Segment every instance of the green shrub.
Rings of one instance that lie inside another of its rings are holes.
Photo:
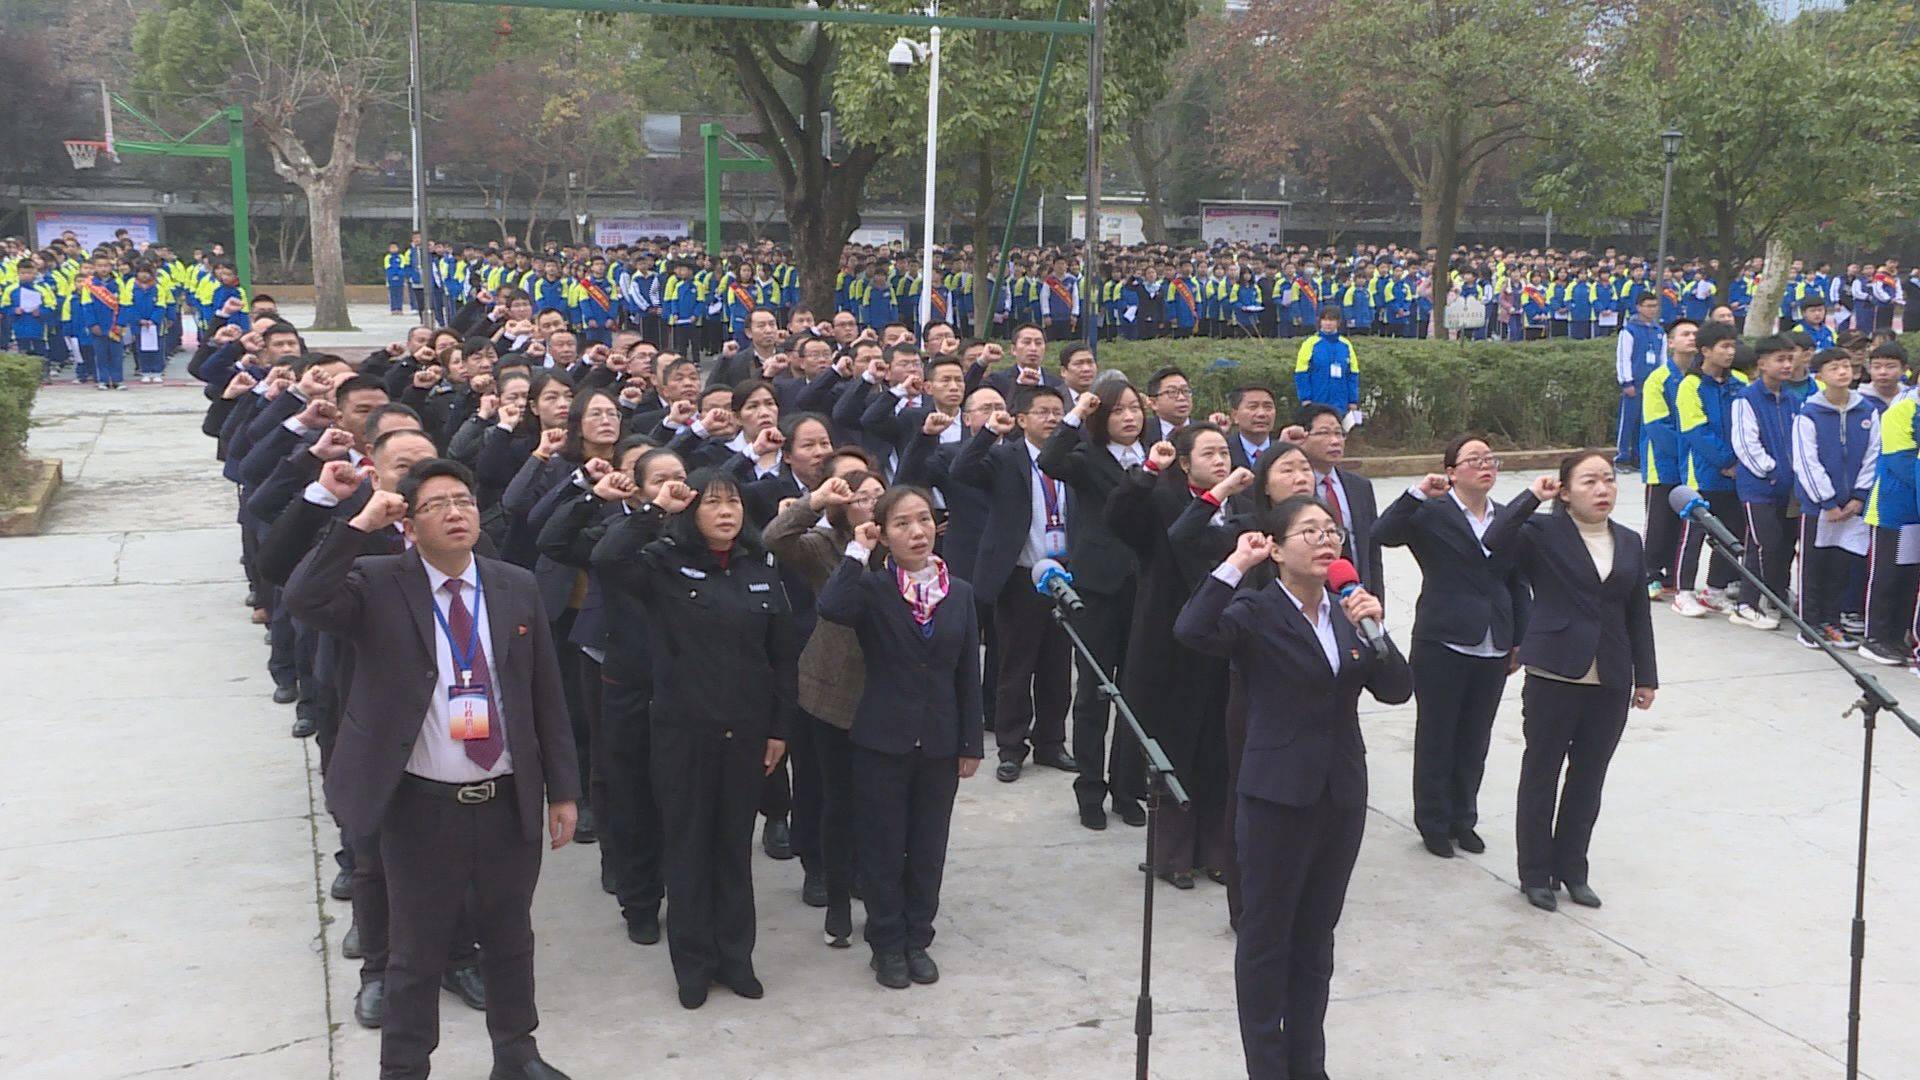
[[[1503,449],[1608,445],[1615,437],[1619,396],[1614,373],[1613,340],[1578,341],[1560,340],[1527,343],[1430,341],[1353,337],[1366,422],[1355,440],[1355,449],[1430,451],[1461,432],[1481,432]],[[1142,387],[1151,371],[1169,363],[1181,367],[1195,387],[1195,415],[1224,409],[1228,392],[1237,385],[1258,383],[1275,389],[1283,421],[1297,406],[1292,375],[1300,340],[1190,340],[1104,343],[1098,348],[1101,368],[1119,368]]]
[[[0,507],[16,503],[31,475],[25,464],[25,448],[33,406],[45,364],[40,358],[14,354],[0,354]]]

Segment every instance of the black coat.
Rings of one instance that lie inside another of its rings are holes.
[[[1019,438],[1003,441],[989,428],[983,426],[962,448],[950,470],[952,478],[986,493],[990,505],[973,577],[969,579],[981,596],[997,597],[1018,564],[1032,523],[1033,482],[1036,471],[1026,440]],[[1067,547],[1070,554],[1083,523],[1073,488],[1062,485],[1063,510],[1066,518]]]
[[[947,526],[940,540],[939,551],[950,567],[950,573],[966,578],[975,586],[976,606],[991,606],[996,595],[985,592],[971,576],[977,567],[982,538],[990,513],[991,501],[986,491],[953,481],[951,470],[961,444],[944,444],[916,428],[905,445],[895,482],[937,488],[947,506]]]
[[[846,557],[823,586],[816,601],[821,618],[855,628],[865,663],[865,683],[849,736],[854,744],[884,753],[905,755],[918,747],[927,758],[983,757],[983,723],[978,620],[970,585],[949,573],[949,591],[932,616],[930,636],[922,634],[901,594],[891,565],[869,571],[861,562]]]
[[[1529,491],[1522,494],[1498,512],[1484,539],[1489,550],[1512,558],[1525,572],[1533,588],[1533,603],[1518,657],[1521,663],[1570,679],[1581,678],[1597,663],[1600,684],[1618,690],[1658,686],[1649,597],[1645,587],[1643,546],[1639,535],[1615,522],[1607,523],[1614,539],[1613,567],[1602,581],[1571,516],[1561,512],[1535,514],[1540,501]]]
[[[1416,602],[1413,639],[1475,647],[1491,632],[1493,648],[1506,653],[1524,637],[1532,597],[1524,574],[1509,555],[1484,553],[1464,511],[1451,496],[1423,499],[1409,492],[1397,499],[1376,521],[1373,536],[1384,546],[1408,546],[1422,569],[1422,589]],[[1499,505],[1489,501],[1489,513],[1498,513]]]
[[[1119,594],[1139,570],[1134,550],[1113,533],[1104,517],[1109,495],[1126,481],[1126,472],[1108,450],[1086,439],[1082,427],[1061,423],[1040,453],[1038,464],[1042,472],[1067,484],[1075,497],[1075,510],[1083,517],[1073,534],[1068,557],[1076,589],[1109,595]]]

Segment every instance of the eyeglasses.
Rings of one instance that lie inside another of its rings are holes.
[[[1344,528],[1330,525],[1325,527],[1310,527],[1288,534],[1286,538],[1301,537],[1310,545],[1316,546],[1325,545],[1342,545],[1348,534]]]
[[[1492,456],[1478,456],[1460,459],[1456,463],[1456,467],[1461,468],[1488,469],[1499,469],[1502,463],[1500,458]]]
[[[871,508],[876,504],[879,497],[878,495],[865,495],[863,496],[855,496],[851,501],[851,505],[858,507]]]
[[[1171,398],[1176,400],[1191,399],[1194,395],[1189,387],[1165,387],[1153,396]]]
[[[471,511],[477,509],[477,502],[471,496],[462,495],[458,496],[446,496],[426,501],[414,508],[413,512],[414,516],[436,516],[453,509]]]
[[[1332,438],[1344,438],[1345,430],[1339,427],[1331,428],[1322,427],[1311,430],[1307,433],[1309,437]]]

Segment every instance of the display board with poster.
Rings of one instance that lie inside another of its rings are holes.
[[[1101,212],[1100,239],[1106,242],[1129,246],[1145,243],[1143,224],[1138,205],[1102,205]],[[1085,221],[1086,217],[1084,204],[1074,208],[1071,235],[1074,239],[1084,239],[1086,234]]]
[[[672,240],[684,239],[691,235],[688,219],[677,217],[653,216],[645,217],[595,219],[594,225],[594,242],[596,246],[605,247],[623,244],[632,244],[663,237]]]
[[[84,249],[90,252],[100,245],[113,242],[118,231],[124,229],[136,246],[157,243],[161,238],[161,218],[158,209],[126,208],[75,207],[35,207],[30,214],[30,241],[35,248],[41,248],[70,232]]]
[[[905,244],[907,227],[903,224],[870,224],[861,226],[853,230],[848,242],[852,244],[878,247],[880,246]]]
[[[1208,245],[1218,242],[1233,243],[1279,243],[1284,235],[1283,218],[1284,207],[1280,204],[1237,203],[1219,204],[1201,203],[1201,239]]]

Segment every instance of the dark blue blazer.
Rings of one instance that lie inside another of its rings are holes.
[[[816,600],[819,617],[855,628],[865,661],[866,681],[849,736],[854,744],[883,753],[906,754],[918,747],[927,758],[983,757],[983,723],[978,624],[971,585],[949,572],[949,592],[933,614],[931,636],[923,635],[899,589],[891,564],[871,571],[859,560],[845,558],[823,586]]]
[[[1238,794],[1291,806],[1313,806],[1325,793],[1340,807],[1364,807],[1367,793],[1365,749],[1356,711],[1363,688],[1384,704],[1400,704],[1412,697],[1413,685],[1409,665],[1391,643],[1379,654],[1358,636],[1335,598],[1329,613],[1341,661],[1338,672],[1330,669],[1316,633],[1293,599],[1277,582],[1255,590],[1240,591],[1209,575],[1183,606],[1175,623],[1175,637],[1193,650],[1230,658],[1240,679],[1247,713],[1245,746],[1238,771]]]
[[[1449,494],[1424,500],[1409,492],[1399,497],[1374,523],[1373,539],[1385,546],[1409,546],[1422,571],[1422,585],[1415,609],[1413,640],[1476,646],[1491,632],[1493,648],[1507,653],[1524,637],[1532,598],[1524,573],[1508,554],[1484,552],[1463,509]],[[1489,512],[1497,516],[1500,506],[1490,501]]]
[[[952,477],[987,494],[989,510],[973,575],[968,579],[982,596],[997,597],[1016,567],[1027,540],[1032,517],[1033,483],[1037,471],[1024,439],[1016,435],[1002,442],[990,427],[983,426],[961,449],[950,470]],[[1081,526],[1079,501],[1071,485],[1061,483],[1061,494],[1066,517],[1068,551],[1074,551]]]

